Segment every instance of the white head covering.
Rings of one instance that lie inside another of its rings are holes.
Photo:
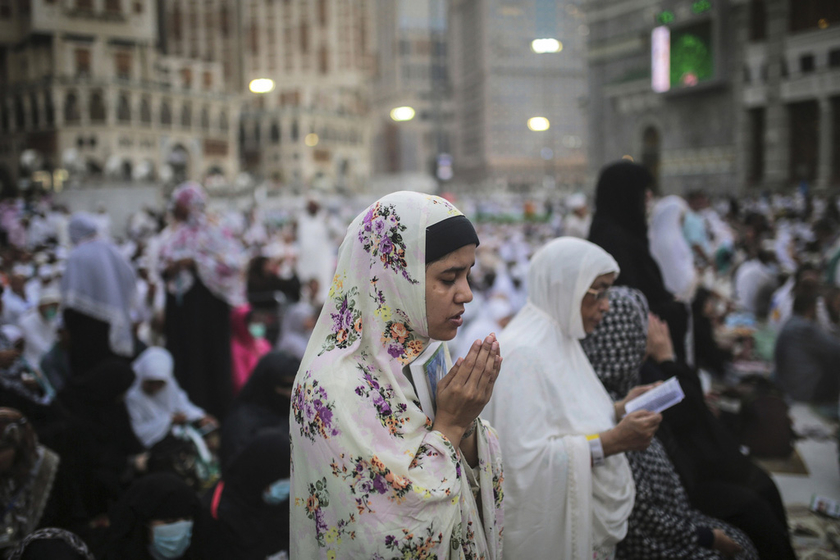
[[[495,426],[500,435],[505,462],[505,556],[511,558],[541,558],[550,550],[554,557],[569,560],[592,560],[594,550],[609,550],[624,537],[635,494],[632,474],[624,455],[608,456],[605,466],[593,467],[586,435],[601,433],[615,426],[613,402],[595,374],[579,342],[585,335],[580,304],[595,279],[601,275],[620,272],[616,261],[597,245],[573,237],[562,237],[549,242],[534,255],[529,273],[528,302],[498,337],[504,361],[490,402],[481,415]]]
[[[651,254],[661,270],[665,286],[679,300],[687,303],[692,301],[697,285],[698,280],[691,249],[683,234],[681,220],[688,208],[686,202],[678,196],[670,195],[658,201],[654,207],[651,226],[648,232]]]
[[[76,246],[86,240],[91,239],[97,236],[99,223],[98,219],[93,215],[87,212],[77,212],[71,219],[68,226],[68,231],[72,245]]]
[[[302,359],[309,341],[311,333],[306,327],[306,320],[314,315],[314,310],[312,306],[305,302],[300,302],[288,307],[284,316],[281,329],[281,337],[277,344],[276,350],[285,352],[299,360]]]
[[[137,287],[135,274],[127,260],[111,242],[99,239],[93,239],[78,245],[71,251],[61,283],[62,300],[65,308],[72,309],[110,324],[109,343],[112,350],[118,355],[131,356],[134,346],[130,312],[136,300]]]
[[[477,429],[482,517],[471,492],[467,471],[454,448],[441,432],[431,430],[413,386],[403,370],[430,344],[425,295],[426,228],[462,214],[445,199],[418,193],[398,192],[380,198],[352,221],[339,251],[337,270],[295,381],[291,419],[292,461],[291,558],[326,558],[330,551],[339,558],[402,557],[401,549],[421,538],[428,554],[442,560],[469,557],[499,560],[501,556],[502,505],[501,500],[501,458],[495,433],[483,422]]]
[[[173,376],[174,361],[171,355],[166,349],[158,347],[149,347],[133,363],[136,379],[126,395],[126,404],[134,431],[140,441],[148,448],[161,440],[169,433],[173,413],[184,413],[190,422],[204,417],[204,411],[191,403]],[[141,388],[144,380],[160,380],[166,382],[165,386],[152,396],[147,395]]]
[[[572,210],[576,210],[585,207],[587,204],[587,199],[585,194],[581,193],[574,193],[566,198],[566,206]]]

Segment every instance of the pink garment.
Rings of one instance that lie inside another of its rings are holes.
[[[231,312],[231,323],[232,377],[233,391],[236,395],[247,381],[260,358],[271,350],[270,344],[263,338],[256,338],[249,332],[247,319],[251,311],[249,303],[234,308]]]

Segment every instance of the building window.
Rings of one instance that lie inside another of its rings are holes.
[[[259,53],[259,28],[258,23],[255,18],[251,23],[249,36],[250,40],[250,47],[251,53],[256,57]]]
[[[177,4],[173,9],[172,16],[172,36],[175,41],[180,41],[182,37],[182,17],[180,8]]]
[[[160,114],[160,123],[165,126],[171,126],[172,122],[172,115],[170,106],[168,101],[164,100],[161,105]]]
[[[298,140],[299,136],[299,129],[297,121],[293,121],[291,127],[290,138],[292,142],[296,142]]]
[[[181,75],[183,87],[187,89],[190,89],[192,85],[192,73],[190,68],[183,68],[181,71]]]
[[[318,11],[317,9],[319,25],[324,28],[327,24],[327,0],[318,0]]]
[[[76,0],[75,5],[76,5],[76,9],[89,11],[93,10],[93,0]]]
[[[789,2],[789,30],[792,32],[798,32],[823,29],[840,23],[840,3],[835,0],[798,0]]]
[[[213,77],[212,72],[208,71],[204,71],[203,74],[203,85],[205,89],[211,89],[213,85]]]
[[[54,125],[55,119],[54,108],[53,103],[52,96],[48,91],[45,95],[44,103],[45,109],[45,117],[46,125],[50,127]]]
[[[34,128],[40,127],[40,115],[38,99],[37,95],[34,93],[30,93],[30,103],[31,123]]]
[[[77,48],[75,51],[75,62],[76,76],[90,76],[90,70],[91,54],[89,49],[85,48]]]
[[[0,103],[0,129],[4,132],[8,132],[10,123],[9,120],[9,113],[5,103]]]
[[[325,76],[328,72],[328,50],[327,46],[321,46],[318,59],[319,61],[319,72]]]
[[[0,0],[0,19],[10,19],[12,16],[12,11],[11,0]]]
[[[270,137],[271,143],[275,144],[279,144],[281,139],[281,133],[279,124],[276,122],[272,124],[270,131]]]
[[[142,97],[140,105],[140,123],[150,124],[152,120],[151,109],[151,105],[148,97]]]
[[[817,101],[805,101],[788,105],[788,121],[790,125],[789,148],[789,179],[794,182],[807,181],[814,181],[817,176],[817,165],[819,138],[819,106]]]
[[[119,52],[115,54],[116,76],[121,79],[131,79],[132,54],[128,52]]]
[[[28,16],[31,12],[31,4],[30,0],[19,0],[18,9],[19,7],[19,14],[23,16]]]
[[[64,120],[68,123],[78,123],[80,120],[80,112],[78,99],[75,93],[70,92],[66,94],[64,104]]]
[[[747,180],[750,185],[760,185],[763,179],[764,173],[764,158],[765,112],[764,108],[749,109],[748,115],[749,127],[749,164]]]
[[[144,11],[144,6],[143,1],[139,0],[135,0],[133,4],[133,10],[135,14],[142,14]]]
[[[200,121],[200,126],[204,131],[208,131],[210,128],[210,124],[209,109],[206,107],[204,107],[201,112]]]
[[[828,66],[831,68],[835,68],[840,67],[840,49],[836,49],[828,52]]]
[[[815,71],[815,58],[813,54],[807,54],[800,57],[800,71],[803,73],[809,73]]]
[[[103,97],[102,92],[97,90],[98,91],[91,92],[89,110],[91,122],[104,122],[106,118],[106,109]]]
[[[182,108],[181,115],[181,119],[180,119],[182,127],[189,128],[191,125],[191,118],[192,114],[191,107],[189,103],[185,103]]]
[[[302,53],[308,53],[308,47],[309,41],[308,24],[305,22],[301,22],[300,27],[300,34],[299,38],[300,44],[300,49]]]
[[[641,165],[650,172],[654,179],[654,190],[658,185],[659,172],[660,164],[661,138],[659,131],[653,127],[649,127],[644,130],[642,138],[642,152]]]
[[[750,40],[756,42],[766,40],[766,9],[764,0],[751,0],[749,14],[750,19],[749,23],[750,27]]]
[[[121,0],[105,0],[105,11],[111,13],[119,13],[122,11],[121,4]]]
[[[219,129],[223,132],[227,132],[229,128],[228,118],[227,117],[226,112],[222,111],[219,116]]]
[[[22,97],[16,96],[14,100],[15,123],[16,123],[17,130],[23,130],[25,126],[25,114]]]
[[[220,30],[223,37],[228,37],[230,28],[229,21],[228,11],[226,6],[221,6],[219,22],[220,26]]]
[[[131,111],[129,97],[128,93],[122,93],[119,98],[117,113],[117,119],[121,122],[131,122]]]

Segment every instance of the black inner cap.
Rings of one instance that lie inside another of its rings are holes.
[[[479,239],[471,222],[463,215],[457,215],[444,220],[426,228],[425,265],[431,263],[464,246],[472,244],[479,245]]]

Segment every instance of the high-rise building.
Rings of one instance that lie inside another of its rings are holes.
[[[451,159],[451,138],[455,128],[453,99],[449,81],[446,25],[447,7],[445,0],[378,0],[376,20],[378,45],[377,73],[372,90],[372,109],[371,116],[374,128],[373,158],[374,172],[401,183],[426,179],[427,184],[434,179],[445,181],[451,179],[451,167],[446,162]],[[416,185],[423,189],[423,181]]]
[[[451,0],[449,14],[450,73],[454,89],[458,136],[455,146],[453,166],[456,180],[470,184],[527,190],[537,187],[572,189],[580,186],[585,179],[587,141],[585,113],[586,79],[585,39],[588,32],[578,0]]]
[[[840,183],[840,4],[835,0],[750,0],[719,2],[712,0],[589,0],[585,6],[590,33],[589,58],[590,171],[593,175],[605,164],[628,155],[651,169],[662,191],[683,194],[688,190],[701,189],[720,194],[742,193],[747,189],[776,189],[804,183],[821,188]]]
[[[243,114],[240,129],[240,140],[245,168],[262,177],[299,189],[312,185],[326,189],[360,190],[365,187],[370,174],[370,126],[369,121],[370,81],[374,71],[375,28],[373,0],[244,0],[238,3],[242,37],[241,73],[243,88]],[[245,89],[253,79],[271,79],[277,86],[267,93],[251,93]]]
[[[154,179],[169,174],[175,179],[215,174],[231,179],[238,169],[236,130],[240,112],[236,97],[226,92],[222,62],[199,57],[167,55],[159,49],[159,16],[155,0],[32,0],[16,2],[0,1],[0,165],[5,182],[33,178],[47,188],[61,184],[62,169],[76,170],[90,179],[102,174],[113,177]],[[33,156],[24,167],[20,160],[25,149]]]

